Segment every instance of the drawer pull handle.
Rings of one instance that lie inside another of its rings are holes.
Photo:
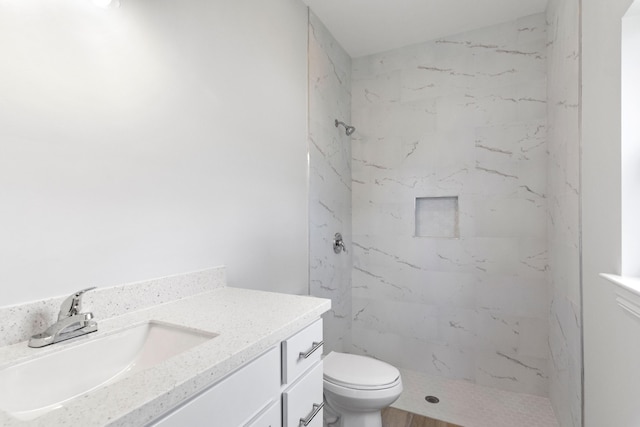
[[[320,411],[324,406],[324,402],[320,403],[322,404],[313,404],[313,410],[311,414],[305,419],[306,418],[301,418],[300,420],[300,424],[298,425],[308,426],[314,418]]]
[[[323,346],[324,341],[319,341],[321,342],[314,342],[312,343],[312,347],[309,351],[305,352],[300,352],[299,355],[299,359],[302,358],[306,359],[313,353],[321,347]]]

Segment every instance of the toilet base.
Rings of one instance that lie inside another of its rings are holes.
[[[382,427],[381,414],[380,410],[375,411],[355,412],[343,411],[339,413],[332,408],[330,403],[325,400],[323,427]]]

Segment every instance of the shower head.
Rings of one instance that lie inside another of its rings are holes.
[[[343,125],[345,128],[345,132],[347,136],[348,136],[352,135],[355,131],[356,130],[355,127],[351,126],[348,125],[341,121],[338,121],[336,118],[335,120],[335,126],[338,127],[339,125]]]

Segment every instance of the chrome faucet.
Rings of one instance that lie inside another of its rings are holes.
[[[95,287],[90,287],[76,292],[63,301],[58,316],[58,321],[49,327],[42,333],[32,336],[28,344],[29,347],[37,348],[73,338],[93,332],[97,331],[97,323],[93,320],[93,315],[91,312],[81,313],[82,301],[82,295],[86,292],[95,289]]]

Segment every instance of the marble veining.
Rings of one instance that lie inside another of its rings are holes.
[[[86,293],[83,298],[83,310],[92,312],[97,321],[113,317],[209,291],[225,285],[226,281],[226,268],[222,266],[189,273],[175,275],[109,287],[99,288]],[[56,321],[60,305],[67,295],[6,307],[0,307],[0,346],[5,346],[27,340],[31,336],[44,330]]]
[[[539,14],[494,26],[357,59],[352,62],[352,120],[357,129],[352,146],[353,267],[352,272],[352,349],[414,371],[470,381],[487,386],[545,396],[548,390],[549,372],[547,277],[548,268],[547,231],[547,96],[546,90],[547,42],[545,15]],[[458,197],[457,238],[415,237],[415,199],[421,197]]]
[[[310,12],[309,25],[309,157],[310,164],[309,185],[310,259],[310,295],[332,299],[332,309],[324,315],[325,353],[333,350],[344,351],[350,341],[351,317],[351,278],[350,274],[352,250],[351,227],[351,138],[345,135],[344,128],[335,128],[334,119],[350,123],[351,59],[315,15]],[[336,231],[341,233],[348,251],[338,254],[334,253],[332,243]]]
[[[579,226],[580,188],[579,165],[580,161],[579,128],[579,24],[580,8],[578,0],[550,0],[547,10],[548,91],[548,154],[547,173],[548,177],[547,194],[548,201],[547,224],[550,268],[547,273],[550,289],[549,332],[550,366],[549,395],[561,426],[582,426],[582,354],[581,347],[580,246]]]

